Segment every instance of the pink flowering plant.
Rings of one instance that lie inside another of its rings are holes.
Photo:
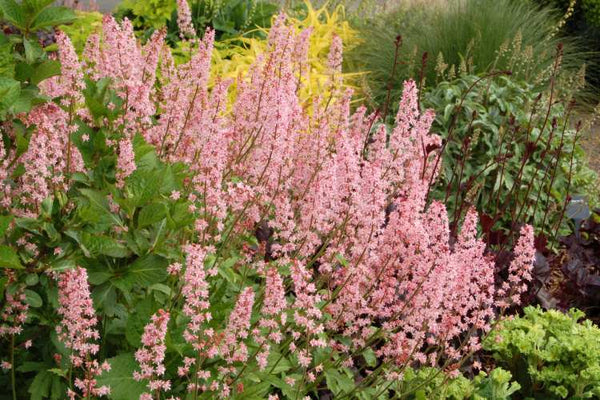
[[[394,128],[390,131],[364,108],[350,109],[351,92],[341,88],[341,42],[336,38],[331,48],[328,97],[299,98],[299,88],[307,80],[307,32],[296,32],[280,14],[270,31],[268,51],[259,58],[247,76],[238,79],[234,104],[227,103],[229,81],[217,79],[209,86],[213,30],[197,39],[184,12],[180,14],[182,36],[194,51],[188,63],[176,65],[165,42],[165,30],[158,30],[144,45],[136,40],[131,23],[105,16],[102,33],[90,36],[82,58],[78,58],[66,34],[57,33],[61,75],[43,82],[42,91],[51,100],[3,124],[0,148],[0,261],[3,272],[0,332],[0,356],[9,373],[0,375],[2,386],[12,388],[13,397],[90,399],[315,398],[327,394],[336,398],[402,398],[418,388],[404,386],[403,374],[411,368],[433,367],[431,380],[439,374],[452,378],[471,365],[484,337],[506,310],[518,304],[527,288],[534,255],[532,228],[523,226],[507,276],[496,273],[494,257],[478,235],[478,216],[472,208],[465,213],[459,234],[451,236],[445,205],[428,199],[429,183],[439,170],[440,137],[430,132],[433,112],[419,110],[416,83],[407,81]],[[28,129],[28,147],[17,141],[19,126]]]

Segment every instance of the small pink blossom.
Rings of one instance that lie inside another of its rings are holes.
[[[59,276],[58,287],[58,294],[59,306],[58,313],[62,318],[61,322],[56,328],[59,340],[71,351],[70,360],[74,367],[84,369],[85,379],[75,378],[75,387],[81,391],[83,397],[90,396],[103,396],[109,393],[109,388],[104,386],[98,387],[95,377],[110,368],[107,363],[100,364],[93,357],[99,350],[99,345],[95,342],[101,338],[96,328],[97,320],[87,281],[87,271],[81,267],[77,268],[65,271]]]
[[[194,28],[192,24],[191,11],[187,0],[177,0],[177,6],[178,16],[177,21],[180,31],[180,35],[182,39],[191,38],[195,37],[195,32]]]
[[[170,381],[161,379],[165,372],[164,360],[166,348],[165,341],[169,319],[169,313],[161,309],[151,317],[151,322],[145,326],[141,339],[142,343],[142,348],[138,349],[135,354],[136,361],[139,363],[141,371],[134,371],[133,378],[138,381],[143,380],[148,380],[147,386],[151,393],[145,394],[151,398],[153,393],[158,393],[170,390],[171,386]]]

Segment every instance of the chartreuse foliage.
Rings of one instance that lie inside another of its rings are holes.
[[[275,2],[256,0],[190,0],[192,23],[199,36],[208,28],[215,29],[215,35],[218,40],[225,39],[231,39],[235,40],[240,36],[250,37],[254,36],[267,37],[257,27],[270,27],[271,19],[281,7]],[[148,36],[155,30],[160,28],[166,24],[168,42],[173,45],[180,41],[179,28],[177,24],[176,0],[125,0],[118,5],[115,15],[120,18],[126,17],[132,20],[137,30],[143,35]]]
[[[484,348],[493,352],[495,358],[502,366],[510,371],[520,384],[524,395],[542,399],[575,399],[596,398],[600,396],[600,331],[590,320],[578,321],[584,317],[584,312],[573,310],[566,314],[553,310],[544,312],[540,308],[526,307],[524,316],[503,321],[484,343]]]
[[[520,389],[520,384],[511,381],[512,377],[511,373],[501,368],[496,368],[488,374],[482,371],[471,380],[461,375],[451,378],[435,368],[426,367],[417,369],[407,368],[402,381],[401,389],[405,392],[415,392],[407,398],[417,400],[466,400],[507,400]]]
[[[82,51],[90,34],[100,31],[102,23],[102,14],[98,12],[88,11],[81,11],[77,10],[75,13],[75,18],[72,23],[58,26],[59,29],[67,34],[79,55]],[[48,50],[55,50],[54,46]]]
[[[337,35],[341,38],[344,45],[344,51],[349,51],[357,42],[357,32],[345,18],[345,12],[343,6],[339,6],[330,11],[325,4],[320,8],[314,8],[310,2],[306,1],[303,7],[296,16],[289,17],[290,24],[299,32],[305,29],[311,28],[308,58],[309,65],[306,66],[308,73],[301,88],[300,97],[304,100],[313,99],[319,95],[327,98],[326,83],[331,77],[328,71],[327,59],[333,36]],[[213,77],[218,76],[222,78],[236,79],[240,77],[245,77],[250,68],[260,54],[264,54],[268,46],[267,40],[256,37],[242,37],[234,39],[217,42],[215,46],[212,73]],[[342,74],[344,86],[359,91],[359,77],[363,75],[362,71]],[[186,43],[182,43],[175,53],[182,60],[186,59],[189,53],[185,47]],[[263,32],[268,35],[269,29],[264,28]],[[231,99],[236,93],[232,91]]]
[[[137,0],[125,0],[120,2],[116,10],[116,15],[120,17],[128,17],[138,29],[159,28],[163,26],[170,17],[176,6],[176,0],[151,0],[147,1]]]

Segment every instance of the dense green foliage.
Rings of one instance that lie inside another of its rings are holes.
[[[236,38],[242,36],[249,37],[258,36],[265,38],[264,33],[257,28],[269,28],[273,16],[279,10],[279,6],[268,1],[242,0],[191,0],[190,5],[193,25],[200,37],[208,27],[214,28],[217,40]],[[127,0],[119,5],[116,14],[119,18],[127,17],[133,21],[136,28],[148,36],[153,30],[163,26],[166,22],[168,39],[172,46],[180,40],[177,18],[176,2],[172,0]]]
[[[428,399],[429,400],[485,400],[506,400],[510,399],[512,394],[516,393],[521,386],[515,382],[511,382],[511,373],[500,368],[493,369],[488,375],[484,372],[480,372],[471,380],[461,375],[454,378],[450,378],[442,372],[433,368],[421,368],[416,371],[410,368],[405,373],[403,380],[403,386],[409,392],[412,387],[416,388],[415,393],[407,398],[418,400]]]
[[[444,6],[419,7],[418,5],[402,7],[388,14],[384,14],[365,24],[362,29],[363,42],[350,56],[357,67],[369,71],[368,80],[369,88],[376,104],[380,105],[386,97],[389,83],[392,82],[393,98],[397,98],[401,87],[400,82],[409,78],[420,80],[421,74],[425,85],[434,86],[436,82],[447,80],[465,74],[480,74],[495,70],[510,70],[516,78],[536,85],[547,81],[551,75],[558,43],[562,43],[562,69],[565,74],[574,74],[586,60],[578,49],[579,45],[575,40],[557,36],[558,14],[551,8],[539,8],[529,3],[506,0],[451,0]],[[395,56],[395,39],[399,34],[402,39],[397,60]],[[423,61],[423,53],[428,54]]]
[[[43,0],[35,1],[31,0],[18,3],[12,0],[0,0],[0,19],[11,25],[0,34],[0,118],[4,120],[15,114],[29,111],[32,106],[46,100],[39,92],[38,84],[47,78],[60,74],[60,64],[56,61],[49,58],[36,39],[35,34],[42,30],[50,28],[58,24],[70,22],[74,17],[74,12],[68,8],[52,6],[53,1]],[[17,137],[23,137],[24,131],[20,129]]]
[[[581,134],[574,126],[576,115],[560,101],[550,105],[548,94],[538,93],[532,84],[521,82],[510,76],[482,78],[468,75],[450,82],[442,82],[425,93],[422,98],[423,106],[437,111],[433,129],[448,140],[443,156],[441,181],[434,194],[459,216],[466,206],[473,204],[494,222],[488,222],[507,233],[514,229],[513,224],[527,222],[548,234],[553,234],[561,222],[567,222],[563,216],[565,204],[570,193],[586,193],[597,183],[595,173],[586,166],[584,153],[576,141]]]
[[[19,251],[20,262],[14,268],[28,268],[27,295],[31,310],[29,318],[36,328],[26,328],[22,335],[22,339],[51,338],[25,353],[20,353],[16,362],[26,379],[19,385],[19,398],[27,398],[27,387],[33,399],[49,398],[60,399],[65,390],[64,377],[68,370],[69,351],[58,341],[54,327],[60,321],[56,311],[58,303],[56,283],[43,272],[60,271],[80,265],[88,270],[94,304],[100,316],[103,339],[101,358],[109,360],[115,368],[99,377],[101,384],[109,384],[113,390],[112,400],[138,398],[145,388],[144,383],[133,381],[132,372],[138,365],[131,354],[139,347],[142,330],[152,314],[160,307],[168,307],[173,298],[173,278],[167,279],[166,266],[181,256],[179,243],[192,229],[193,216],[189,212],[186,200],[174,201],[168,198],[172,191],[181,189],[185,175],[181,166],[160,164],[151,147],[138,140],[135,145],[137,169],[122,192],[114,187],[116,155],[106,144],[105,139],[114,135],[106,128],[93,133],[84,125],[74,137],[87,165],[92,167],[89,174],[75,176],[76,183],[69,193],[57,193],[56,197],[45,202],[37,219],[15,219],[17,226],[7,238],[10,244],[25,235],[39,248],[38,254]],[[104,83],[89,86],[87,102],[95,104],[95,117],[107,116],[111,113],[104,107],[103,98],[119,102],[107,92]],[[7,375],[2,374],[0,386],[9,387]],[[80,136],[87,133],[93,139],[83,144]],[[176,351],[182,343],[173,343],[169,351]],[[56,364],[54,354],[62,355],[62,362]],[[2,280],[2,290],[14,290],[18,285],[5,288]],[[217,296],[233,295],[221,291]],[[216,324],[223,322],[216,318]]]
[[[567,314],[552,310],[545,312],[538,308],[529,307],[524,310],[525,316],[504,321],[499,324],[495,333],[492,333],[484,344],[485,349],[493,352],[495,358],[501,365],[509,370],[521,385],[524,395],[542,399],[568,398],[573,399],[596,398],[600,395],[600,329],[587,320],[578,323],[584,316],[583,312],[573,309]]]

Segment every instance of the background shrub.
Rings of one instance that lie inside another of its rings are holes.
[[[577,115],[560,101],[549,105],[549,94],[536,91],[534,85],[519,81],[514,76],[501,76],[485,78],[474,76],[463,76],[451,82],[442,82],[422,95],[423,106],[437,111],[433,128],[448,140],[443,155],[443,174],[433,196],[444,201],[450,209],[461,215],[461,209],[472,204],[488,217],[485,230],[502,229],[501,237],[515,229],[515,224],[527,221],[549,236],[570,231],[565,227],[564,209],[570,193],[587,193],[597,182],[595,173],[586,166],[584,152],[577,143],[581,133],[574,127]],[[500,239],[497,232],[493,242]]]
[[[352,62],[369,72],[367,82],[376,105],[380,106],[386,97],[388,85],[391,78],[394,99],[400,88],[398,83],[410,77],[419,79],[423,70],[424,85],[433,85],[437,82],[465,74],[479,74],[494,70],[510,70],[515,78],[535,84],[546,83],[550,77],[558,43],[563,45],[562,65],[563,73],[575,74],[584,63],[585,58],[576,40],[558,35],[557,28],[559,16],[552,8],[546,7],[539,8],[529,3],[509,0],[452,0],[440,7],[400,7],[395,11],[380,16],[361,27],[362,44],[351,54]],[[399,34],[402,38],[395,75],[391,77],[395,58],[395,39]],[[427,60],[423,69],[422,55],[427,52]]]
[[[266,39],[265,32],[257,28],[269,28],[272,18],[281,7],[277,4],[268,1],[254,0],[189,0],[193,25],[198,35],[203,35],[207,27],[215,30],[216,40],[229,39],[236,39],[241,36],[250,37],[258,36]],[[176,0],[125,0],[118,7],[115,13],[116,17],[121,19],[126,17],[132,20],[136,28],[147,38],[151,35],[154,30],[167,24],[167,41],[172,47],[181,40],[177,20]]]
[[[512,373],[521,386],[523,395],[548,399],[565,398],[574,399],[595,398],[600,396],[600,341],[598,341],[600,330],[590,320],[578,321],[584,317],[584,313],[573,309],[567,314],[552,310],[544,312],[540,308],[526,307],[524,316],[502,321],[497,328],[484,343],[484,348],[493,352],[495,359]]]

